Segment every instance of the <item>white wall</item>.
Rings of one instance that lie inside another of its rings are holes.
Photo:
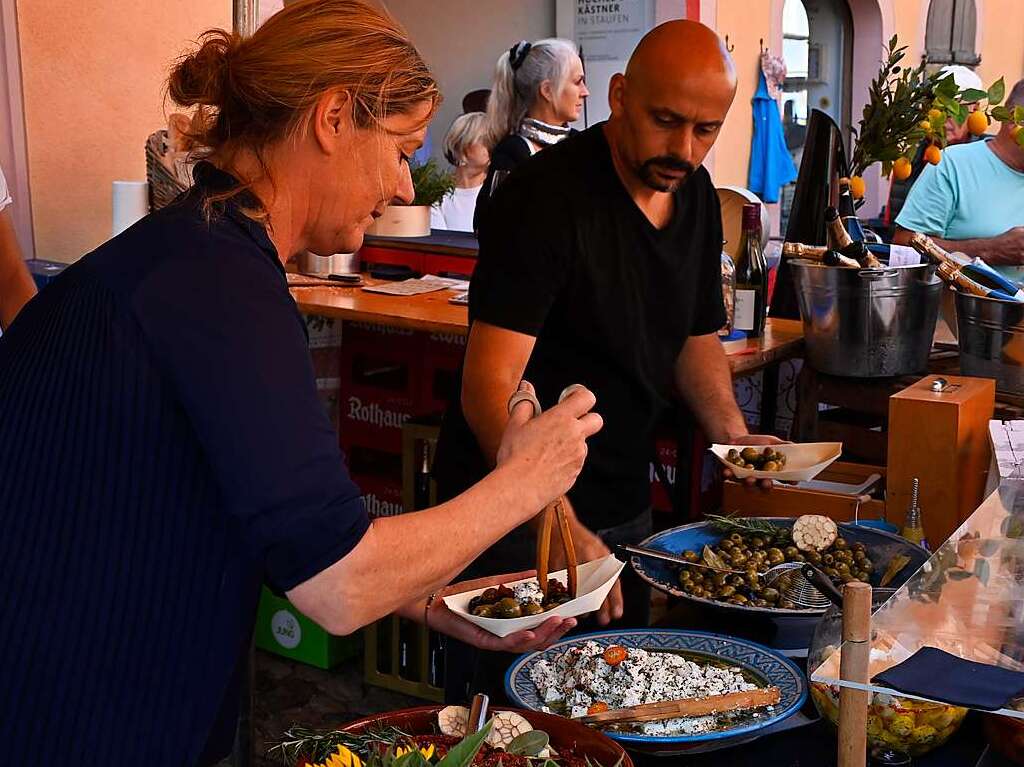
[[[430,0],[380,0],[405,27],[439,83],[445,99],[430,128],[434,156],[441,158],[441,143],[449,125],[460,114],[463,95],[473,90],[490,87],[495,63],[499,55],[521,39],[534,40],[555,35],[555,0]]]

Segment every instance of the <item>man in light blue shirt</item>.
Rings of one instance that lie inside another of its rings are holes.
[[[938,165],[926,167],[912,188],[896,221],[895,243],[908,244],[911,235],[916,232],[929,235],[943,248],[980,258],[1013,280],[1024,281],[1024,148],[1016,141],[1012,124],[1007,122],[993,139],[948,147]],[[1024,106],[1024,79],[1015,85],[1007,101],[1007,107]]]

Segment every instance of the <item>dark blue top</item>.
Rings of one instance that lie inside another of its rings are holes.
[[[233,205],[208,223],[202,212],[202,191],[226,188],[234,180],[206,163],[196,168],[197,188],[173,205],[144,219],[69,268],[25,308],[0,341],[0,729],[5,763],[190,765],[207,763],[229,751],[237,707],[236,676],[251,636],[260,582],[287,591],[339,560],[357,544],[369,524],[358,490],[346,472],[335,433],[317,396],[304,324],[291,297],[274,247],[263,229]]]

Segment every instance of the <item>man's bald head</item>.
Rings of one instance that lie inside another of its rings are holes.
[[[625,76],[629,81],[649,83],[653,87],[658,87],[667,82],[711,78],[720,79],[735,90],[736,74],[732,60],[722,41],[714,31],[699,22],[687,20],[675,20],[656,26],[643,37],[632,54],[627,65]]]
[[[701,163],[713,145],[735,95],[736,75],[732,60],[718,36],[708,27],[694,21],[678,20],[659,25],[644,36],[631,56],[625,73],[613,76],[609,91],[611,115],[607,132],[614,152],[645,186],[660,192],[670,192],[678,188]]]

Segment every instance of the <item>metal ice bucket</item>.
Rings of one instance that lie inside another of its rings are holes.
[[[997,390],[1024,396],[1024,304],[970,295],[957,291],[955,297],[960,349],[960,366],[962,375],[995,379]]]
[[[912,266],[862,270],[830,267],[814,262],[795,260],[791,262],[804,331],[807,361],[814,369],[827,374],[851,377],[890,377],[925,372],[933,338],[943,282],[935,275],[935,266],[928,264]]]

